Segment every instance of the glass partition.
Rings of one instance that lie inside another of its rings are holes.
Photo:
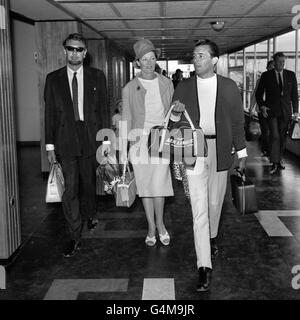
[[[296,32],[292,31],[290,32],[277,37],[276,42],[276,51],[279,52],[279,51],[283,52],[286,56],[285,64],[285,68],[291,70],[291,71],[295,71],[295,54],[296,50],[295,43],[295,38]]]

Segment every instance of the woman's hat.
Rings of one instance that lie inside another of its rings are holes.
[[[156,56],[158,59],[161,52],[161,50],[160,49],[156,49],[151,41],[146,39],[141,39],[134,43],[133,47],[135,54],[135,59],[133,63],[134,65],[134,67],[138,67],[136,63],[136,60],[140,59],[146,54],[152,51],[156,52]]]

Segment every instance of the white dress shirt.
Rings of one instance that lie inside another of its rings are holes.
[[[76,74],[78,86],[78,103],[79,119],[84,122],[83,102],[83,66],[82,66],[75,72],[77,72]],[[72,86],[72,82],[74,74],[74,72],[71,68],[67,67],[67,71],[69,86],[72,99],[73,97]],[[46,151],[50,151],[55,149],[54,145],[52,144],[46,144]]]

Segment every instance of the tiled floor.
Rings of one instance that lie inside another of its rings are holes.
[[[190,205],[183,195],[181,183],[174,181],[175,197],[167,200],[165,208],[165,222],[171,237],[171,245],[165,248],[159,244],[152,248],[146,248],[144,242],[147,226],[140,199],[129,209],[116,208],[112,197],[100,197],[98,215],[101,222],[92,234],[84,229],[82,250],[71,259],[63,259],[62,252],[66,237],[65,224],[60,204],[46,205],[44,201],[46,182],[40,173],[39,148],[21,148],[18,153],[19,165],[21,213],[23,242],[14,259],[6,268],[6,290],[0,290],[0,300],[11,299],[59,299],[106,300],[110,299],[129,300],[154,299],[159,300],[187,300],[286,299],[291,300],[300,299],[300,279],[296,278],[300,270],[300,172],[299,159],[288,153],[285,158],[286,169],[274,177],[269,175],[269,164],[266,158],[260,157],[256,143],[249,143],[248,147],[249,157],[247,165],[247,173],[256,185],[259,213],[243,216],[237,212],[231,201],[231,194],[229,182],[224,204],[218,240],[221,254],[213,261],[213,277],[210,293],[196,293],[195,288],[197,277]]]

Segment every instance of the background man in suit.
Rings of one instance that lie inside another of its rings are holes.
[[[244,115],[240,93],[235,82],[228,78],[215,74],[214,70],[219,58],[219,50],[216,44],[209,40],[201,40],[196,44],[193,54],[193,59],[196,75],[179,83],[174,93],[173,100],[175,104],[175,112],[181,112],[186,108],[192,120],[203,129],[207,139],[208,147],[208,158],[197,158],[195,169],[187,169],[188,180],[193,217],[194,239],[196,251],[198,274],[199,278],[196,291],[205,291],[209,289],[212,267],[211,257],[216,256],[218,249],[216,241],[222,206],[225,194],[227,182],[227,173],[234,160],[232,150],[233,146],[238,154],[240,170],[244,170],[247,155],[244,130]],[[179,120],[180,116],[175,114],[171,120]]]
[[[259,85],[260,77],[257,81],[256,85],[251,97],[251,101],[250,105],[249,112],[250,117],[254,116],[256,112],[258,117],[261,129],[261,134],[260,141],[262,153],[262,156],[270,157],[269,134],[269,128],[267,119],[262,115],[258,107],[255,96],[257,89]],[[273,70],[274,68],[274,62],[275,61],[271,60],[267,63],[266,69],[269,70]]]
[[[275,69],[264,72],[261,77],[256,93],[256,100],[263,116],[268,119],[270,134],[270,160],[272,163],[271,174],[277,173],[281,169],[285,168],[282,163],[282,159],[286,143],[286,136],[288,125],[293,113],[298,113],[298,94],[296,77],[294,72],[284,69],[285,59],[285,55],[281,52],[277,52],[273,57]],[[264,92],[265,94],[265,101],[264,98]]]
[[[70,34],[63,43],[66,60],[66,66],[47,75],[44,93],[45,105],[45,140],[49,163],[60,161],[65,179],[65,191],[62,198],[63,210],[71,236],[71,240],[64,251],[64,257],[72,257],[80,248],[81,233],[84,220],[87,220],[88,229],[94,229],[98,222],[96,215],[96,194],[95,190],[96,152],[97,147],[96,140],[96,132],[104,127],[103,112],[106,108],[107,100],[106,80],[103,71],[83,66],[83,62],[87,52],[86,41],[80,34]]]

